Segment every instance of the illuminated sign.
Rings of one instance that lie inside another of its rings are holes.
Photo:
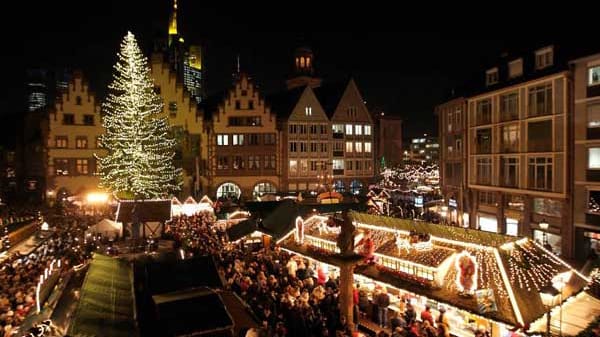
[[[417,196],[415,199],[415,207],[423,207],[423,196]]]
[[[457,203],[456,199],[454,199],[450,198],[448,202],[448,206],[450,207],[457,208]]]

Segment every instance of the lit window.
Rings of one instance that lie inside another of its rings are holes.
[[[365,142],[364,145],[364,152],[369,153],[371,153],[371,142]]]
[[[289,174],[292,175],[296,175],[297,173],[297,160],[290,160],[289,163]]]
[[[333,170],[343,170],[344,168],[344,160],[340,159],[334,159],[333,162]]]
[[[591,169],[600,169],[600,147],[595,147],[597,148],[589,148],[588,151],[588,168]]]
[[[353,125],[349,124],[347,124],[346,127],[346,134],[348,135],[352,135],[353,133]]]
[[[228,135],[224,134],[226,135],[217,135],[217,145],[222,146],[227,146],[228,144],[228,139],[229,139]]]
[[[232,134],[232,145],[240,145],[240,146],[244,144],[244,135],[242,134],[236,135],[238,134],[234,134],[233,136]]]
[[[56,136],[55,140],[55,144],[56,148],[67,148],[68,146],[68,140],[67,136]]]
[[[76,140],[76,148],[80,149],[84,149],[87,148],[87,137],[77,137]]]
[[[364,128],[364,134],[367,135],[371,135],[371,126],[369,125],[365,125]]]
[[[76,162],[76,167],[77,173],[83,175],[87,175],[88,173],[88,160],[86,159],[77,159]]]
[[[332,127],[332,132],[334,133],[343,134],[344,130],[344,125],[342,124],[333,124]]]
[[[589,68],[588,73],[588,85],[591,86],[600,84],[600,66],[597,66]]]
[[[362,125],[355,125],[355,135],[362,135]]]
[[[308,106],[306,107],[305,108],[305,115],[308,116],[312,116],[312,107]]]
[[[346,152],[348,153],[352,153],[353,151],[353,143],[351,142],[346,142]]]
[[[361,153],[362,151],[362,143],[360,142],[356,142],[355,144],[355,148],[357,153]]]

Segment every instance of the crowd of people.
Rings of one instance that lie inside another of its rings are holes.
[[[368,318],[378,324],[381,328],[378,336],[391,336],[384,331],[391,331],[392,337],[449,337],[448,321],[443,312],[434,319],[429,308],[418,315],[408,299],[403,299],[399,302],[400,312],[389,311],[390,296],[384,289],[377,287],[373,293],[366,288],[355,284],[353,296],[355,321],[350,323],[339,311],[339,279],[327,271],[305,259],[274,247],[260,247],[250,248],[242,242],[227,243],[225,229],[214,225],[214,217],[206,212],[195,215],[174,217],[167,227],[167,234],[190,254],[212,254],[217,262],[219,272],[226,284],[226,288],[238,294],[249,306],[262,326],[259,336],[274,337],[315,336],[352,336],[352,331],[357,330],[359,320]]]
[[[65,218],[64,223],[56,224],[53,232],[32,251],[25,256],[20,254],[24,252],[13,252],[0,263],[0,337],[13,336],[28,315],[36,308],[36,287],[46,268],[56,259],[61,259],[63,266],[82,264],[90,255],[90,251],[94,248],[91,244],[87,246],[83,244],[84,232],[87,227],[87,220],[83,218]]]

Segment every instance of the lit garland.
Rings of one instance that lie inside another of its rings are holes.
[[[405,187],[409,189],[415,189],[417,186],[422,185],[435,189],[439,188],[440,177],[438,164],[434,164],[426,166],[418,165],[407,165],[391,168],[385,168],[381,174],[381,178],[378,184],[379,187],[384,188],[394,188]]]
[[[175,141],[169,134],[169,127],[166,118],[155,117],[162,112],[163,105],[161,97],[154,92],[154,86],[147,63],[132,33],[128,32],[121,44],[121,50],[118,54],[118,60],[114,67],[113,81],[109,86],[109,93],[103,105],[104,116],[102,121],[105,132],[99,140],[108,153],[105,157],[97,157],[101,173],[101,186],[110,190],[115,194],[123,194],[130,198],[158,198],[180,188],[181,170],[174,167],[173,162]]]
[[[508,251],[508,267],[510,283],[531,292],[534,289],[539,292],[559,271],[555,262],[548,256],[544,253],[540,254],[536,247],[528,243],[519,243],[514,244],[513,249]]]

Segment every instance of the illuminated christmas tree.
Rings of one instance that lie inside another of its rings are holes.
[[[175,140],[170,136],[168,121],[156,115],[162,112],[163,104],[161,99],[154,91],[154,86],[146,59],[142,53],[133,34],[129,31],[121,44],[121,50],[118,54],[118,60],[114,67],[113,81],[109,86],[109,93],[103,105],[103,125],[106,131],[99,140],[108,153],[105,157],[98,158],[101,175],[101,186],[111,191],[120,198],[135,199],[146,199],[163,197],[180,188],[181,170],[174,167],[173,163]]]

